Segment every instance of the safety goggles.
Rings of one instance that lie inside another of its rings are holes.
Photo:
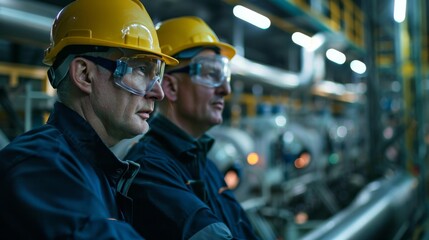
[[[150,55],[138,55],[134,57],[124,57],[117,60],[116,61],[100,57],[84,55],[80,56],[93,62],[112,72],[115,84],[127,91],[135,95],[144,96],[153,89],[154,85],[158,82],[160,84],[162,80],[165,66],[165,62],[158,57]]]
[[[215,88],[220,86],[226,82],[229,82],[231,77],[231,72],[229,64],[229,59],[223,56],[219,55],[213,55],[211,56],[197,56],[192,59],[189,65],[181,68],[169,71],[169,73],[188,73],[190,76],[192,81],[197,84],[203,85],[210,88]]]

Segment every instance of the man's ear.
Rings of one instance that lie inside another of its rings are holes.
[[[163,91],[164,91],[165,98],[166,98],[170,101],[176,101],[178,92],[178,78],[170,74],[164,74],[162,83],[161,83]]]
[[[86,93],[91,93],[91,79],[89,76],[88,65],[89,61],[83,58],[77,57],[71,62],[69,72],[71,80],[75,86],[79,88],[82,91]]]

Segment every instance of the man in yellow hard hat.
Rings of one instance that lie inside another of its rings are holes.
[[[235,49],[230,45],[219,41],[217,36],[202,19],[195,17],[179,17],[162,22],[156,26],[162,52],[175,57],[180,61],[179,65],[167,68],[162,85],[165,95],[164,101],[159,102],[158,111],[151,122],[151,129],[129,152],[126,158],[137,162],[142,165],[129,192],[134,201],[133,226],[147,239],[257,239],[251,225],[244,211],[236,200],[231,190],[227,188],[223,176],[212,161],[206,158],[214,140],[205,133],[212,127],[222,123],[222,113],[225,105],[224,97],[231,93],[229,60],[235,55]]]
[[[163,78],[164,64],[177,64],[177,60],[166,55],[161,52],[155,28],[143,5],[137,0],[76,0],[64,8],[55,19],[51,31],[51,43],[45,53],[44,61],[49,67],[49,79],[53,87],[57,89],[58,99],[47,123],[16,138],[0,152],[0,238],[5,239],[141,239],[140,235],[127,223],[131,217],[132,202],[127,195],[128,188],[139,165],[133,162],[120,160],[108,149],[122,139],[134,137],[148,130],[147,120],[154,107],[154,103],[164,97],[160,84]]]

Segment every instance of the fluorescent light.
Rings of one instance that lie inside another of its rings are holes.
[[[326,40],[324,36],[319,34],[316,34],[312,36],[311,41],[311,45],[310,50],[313,50],[317,49],[322,46],[325,41]]]
[[[305,48],[311,48],[312,38],[300,32],[296,32],[294,33],[293,33],[291,37],[292,37],[292,41],[296,44],[301,46]]]
[[[366,65],[362,62],[358,60],[354,60],[350,63],[350,67],[352,70],[353,71],[359,74],[362,74],[366,72]]]
[[[406,14],[406,10],[407,0],[394,0],[394,20],[399,23],[403,22],[405,20]]]
[[[266,17],[254,11],[240,5],[236,5],[233,9],[233,13],[236,17],[241,19],[254,25],[262,29],[267,29],[271,25],[271,21]]]
[[[346,55],[341,52],[337,50],[330,48],[332,49],[328,49],[326,53],[326,57],[333,62],[338,63],[336,64],[341,64],[345,63],[346,59]]]
[[[319,35],[317,35],[317,34],[312,37],[307,36],[307,35],[300,32],[296,32],[292,34],[292,41],[296,44],[301,46],[307,49],[308,50],[312,51],[320,47],[323,43],[324,39]]]

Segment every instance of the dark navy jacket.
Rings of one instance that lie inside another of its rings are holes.
[[[151,130],[131,149],[126,158],[138,162],[141,167],[130,189],[129,194],[134,200],[133,226],[147,239],[188,239],[192,237],[199,239],[224,239],[219,236],[201,234],[210,226],[227,225],[234,239],[256,239],[252,227],[242,207],[236,200],[232,192],[226,188],[223,176],[212,161],[206,159],[207,152],[213,143],[213,139],[204,136],[196,140],[184,132],[163,116],[157,114],[150,123]],[[214,227],[216,233],[225,229]],[[225,239],[229,239],[225,233]]]
[[[104,144],[90,125],[75,112],[60,103],[56,103],[53,111],[47,123],[18,137],[7,146],[0,151],[0,239],[141,239],[137,232],[124,220],[131,218],[131,200],[125,196],[129,182],[138,168],[137,164],[118,160]]]

